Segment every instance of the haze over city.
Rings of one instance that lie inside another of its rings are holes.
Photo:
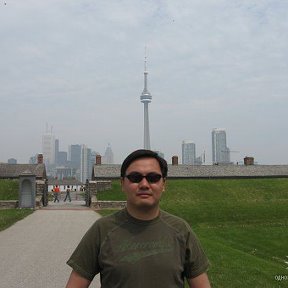
[[[0,131],[1,139],[0,162],[6,162],[10,158],[16,158],[19,163],[28,163],[30,157],[40,152],[42,148],[42,136],[46,131],[46,123],[53,127],[53,133],[60,141],[60,150],[67,151],[69,144],[85,144],[94,150],[103,154],[108,144],[112,147],[115,162],[120,163],[128,153],[135,149],[143,147],[143,104],[139,101],[143,89],[144,51],[147,46],[148,89],[153,98],[149,106],[151,149],[163,152],[169,162],[173,155],[181,156],[181,144],[183,140],[192,140],[196,143],[197,156],[206,151],[206,163],[211,163],[211,132],[213,128],[225,128],[227,135],[227,146],[231,149],[231,161],[241,161],[246,156],[252,156],[258,164],[288,164],[288,137],[287,133],[288,97],[288,59],[287,52],[288,2],[279,0],[267,1],[206,0],[162,1],[113,0],[109,1],[89,0],[78,1],[58,0],[43,1],[35,0],[8,0],[0,4]]]

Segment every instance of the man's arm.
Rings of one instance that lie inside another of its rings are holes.
[[[206,273],[203,273],[198,276],[194,278],[188,279],[189,287],[192,288],[211,288],[210,283],[208,277]]]
[[[87,279],[83,277],[73,270],[70,275],[69,279],[67,283],[66,288],[88,288],[91,282]]]

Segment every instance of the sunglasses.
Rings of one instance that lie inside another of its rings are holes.
[[[124,176],[127,178],[128,178],[129,181],[133,183],[140,183],[143,179],[144,178],[150,183],[155,183],[159,182],[162,177],[162,175],[157,173],[152,172],[147,174],[148,175],[142,175],[141,173],[137,172],[133,172]]]

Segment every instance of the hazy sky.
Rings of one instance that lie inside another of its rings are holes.
[[[68,151],[68,144],[85,144],[102,155],[110,142],[116,162],[120,163],[129,152],[143,146],[143,104],[139,101],[143,86],[144,50],[147,45],[148,65],[148,88],[153,98],[149,105],[151,148],[162,151],[169,163],[173,154],[181,157],[181,144],[183,140],[192,140],[196,143],[197,156],[206,151],[206,164],[211,163],[211,132],[213,128],[226,128],[228,147],[232,150],[231,159],[239,162],[246,156],[253,156],[258,164],[288,164],[288,0],[134,0],[7,0],[0,3],[0,135],[1,139],[0,162],[7,162],[8,158],[16,158],[20,164],[28,162],[29,157],[41,151],[42,139],[47,122],[60,142],[60,150]]]

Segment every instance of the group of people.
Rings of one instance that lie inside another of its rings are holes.
[[[184,287],[184,281],[188,282],[190,288],[211,288],[207,273],[209,262],[194,232],[186,221],[162,210],[159,205],[162,195],[165,191],[168,168],[167,162],[156,153],[149,150],[141,149],[133,152],[124,160],[121,167],[120,178],[122,190],[126,195],[127,203],[125,208],[111,215],[103,217],[96,221],[86,233],[73,253],[67,263],[72,269],[66,288],[87,288],[96,274],[100,273],[101,288],[171,288]]]
[[[60,188],[57,184],[52,190],[54,197],[54,203],[57,202],[59,203],[60,201],[59,197],[60,193],[61,193]],[[68,201],[71,202],[71,196],[70,194],[71,190],[69,184],[66,189],[66,196],[65,194],[64,202],[66,202],[66,200],[70,200]]]

